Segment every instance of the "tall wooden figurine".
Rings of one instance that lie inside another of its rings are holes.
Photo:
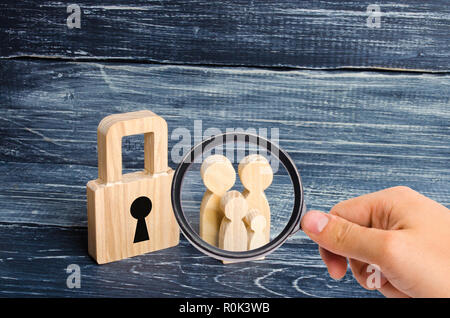
[[[100,123],[98,127],[98,179],[89,181],[87,185],[88,219],[88,246],[89,254],[100,264],[106,263],[145,253],[162,249],[177,245],[179,241],[179,229],[172,208],[170,194],[171,184],[174,171],[168,167],[168,130],[166,121],[149,110],[107,116]],[[122,137],[136,134],[144,134],[144,170],[122,175]]]
[[[273,171],[268,161],[264,156],[257,154],[253,154],[243,158],[239,164],[238,168],[238,172],[241,182],[245,188],[243,194],[247,201],[249,208],[258,210],[266,219],[266,225],[264,229],[265,242],[270,242],[270,226],[271,220],[270,207],[264,191],[269,187],[273,180]]]
[[[200,210],[200,221],[199,226],[200,236],[203,240],[212,245],[218,247],[219,231],[220,225],[223,218],[224,214],[220,206],[220,201],[223,195],[234,185],[236,178],[236,173],[229,159],[222,155],[216,155],[208,156],[201,165],[201,177],[207,189],[202,200]]]

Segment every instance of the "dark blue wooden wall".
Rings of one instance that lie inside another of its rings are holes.
[[[313,242],[300,233],[264,260],[224,266],[198,252],[183,239],[177,247],[99,267],[87,254],[86,206],[85,183],[97,177],[96,128],[101,118],[112,113],[149,109],[164,117],[169,125],[169,152],[179,139],[172,134],[176,128],[184,127],[192,131],[196,120],[203,120],[203,128],[279,128],[281,146],[290,153],[303,177],[307,207],[328,211],[337,201],[395,185],[407,185],[450,207],[450,70],[449,43],[450,11],[447,1],[409,1],[378,1],[382,12],[380,29],[366,26],[368,1],[290,1],[264,2],[230,1],[105,1],[98,3],[79,1],[82,12],[80,29],[68,29],[66,23],[68,2],[38,1],[13,1],[0,3],[0,199],[0,296],[158,296],[162,297],[199,296],[231,297],[380,296],[360,288],[350,273],[340,282],[330,279]],[[124,166],[129,169],[142,168],[143,156],[137,139],[131,138],[124,148]],[[81,266],[82,285],[80,289],[67,289],[65,269],[70,263]]]
[[[75,1],[82,9],[81,29],[68,29],[65,24],[67,15],[65,8],[72,1],[26,1],[14,1],[1,5],[2,23],[5,41],[0,50],[0,54],[5,57],[28,56],[63,57],[93,60],[99,58],[179,64],[292,67],[322,69],[373,67],[436,71],[450,71],[449,50],[450,7],[447,0],[421,1],[313,1],[203,1],[125,1],[110,0],[93,3],[85,0]],[[381,10],[380,28],[368,28],[366,21],[368,17],[367,8],[369,4],[378,4]]]

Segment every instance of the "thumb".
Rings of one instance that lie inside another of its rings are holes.
[[[327,250],[344,257],[356,259],[364,262],[379,264],[383,256],[383,252],[387,235],[387,231],[358,225],[338,216],[324,213],[319,211],[309,211],[303,218],[301,223],[303,231],[314,241]]]

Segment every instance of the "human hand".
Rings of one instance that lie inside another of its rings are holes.
[[[332,208],[329,214],[317,211],[310,211],[302,218],[302,229],[312,240],[318,243],[321,256],[328,268],[330,276],[335,279],[344,277],[347,269],[347,258],[355,279],[365,288],[369,290],[368,279],[373,271],[368,271],[367,267],[372,264],[379,266],[381,273],[380,286],[375,287],[386,297],[450,297],[450,210],[438,203],[409,188],[400,186],[368,194],[339,203]]]

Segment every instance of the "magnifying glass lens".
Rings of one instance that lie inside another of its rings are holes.
[[[180,225],[183,233],[190,232],[188,237],[195,237],[196,242],[201,241],[201,250],[219,259],[227,259],[227,252],[237,252],[233,260],[256,258],[254,251],[270,251],[266,247],[272,245],[275,249],[278,245],[273,243],[277,240],[285,240],[287,228],[294,223],[292,212],[299,211],[299,189],[295,190],[295,185],[302,186],[292,180],[293,168],[287,169],[280,158],[279,148],[272,145],[266,140],[256,136],[243,134],[226,135],[225,134],[194,149],[186,162],[182,174],[178,179],[182,180],[179,186],[179,210],[174,206],[176,214],[182,212],[187,226]],[[220,251],[227,251],[223,255]]]

